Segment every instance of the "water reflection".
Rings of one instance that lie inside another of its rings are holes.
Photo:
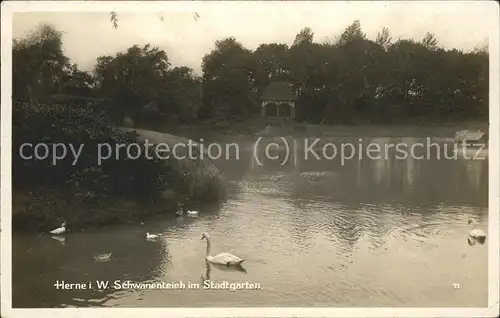
[[[116,228],[103,232],[99,231],[80,233],[72,233],[70,241],[60,237],[57,241],[45,235],[35,236],[13,236],[13,261],[16,266],[12,269],[16,284],[29,284],[30,288],[26,289],[13,287],[13,306],[30,307],[49,306],[62,306],[68,304],[74,304],[74,299],[101,299],[113,293],[113,289],[99,289],[95,288],[83,290],[66,290],[56,289],[54,285],[57,281],[71,283],[86,283],[98,281],[112,281],[125,279],[144,280],[151,279],[154,275],[158,262],[162,259],[168,258],[168,251],[159,244],[148,244],[144,239],[141,227],[134,230]],[[110,252],[113,258],[99,257],[99,252]],[[64,249],[53,248],[58,244],[61,239],[66,245]]]
[[[52,236],[51,238],[59,242],[59,244],[60,242],[62,246],[66,246],[66,237],[56,236]]]
[[[424,149],[415,148],[415,156],[408,156],[404,159],[398,159],[398,152],[393,148],[389,148],[387,152],[387,158],[366,159],[360,160],[355,158],[346,160],[343,166],[339,157],[331,160],[299,157],[297,165],[294,160],[288,160],[281,166],[287,151],[281,150],[276,153],[281,158],[274,160],[266,159],[264,154],[259,153],[261,165],[251,165],[246,174],[251,176],[268,175],[274,181],[279,176],[279,186],[285,185],[286,178],[280,175],[298,171],[301,178],[292,178],[302,194],[306,183],[312,186],[311,190],[306,192],[308,196],[313,193],[317,196],[335,196],[339,199],[357,201],[361,198],[365,203],[374,202],[391,202],[398,201],[414,205],[429,204],[433,205],[442,202],[457,202],[463,204],[469,204],[481,202],[487,203],[487,160],[445,160],[442,154],[438,160],[437,150],[430,152],[427,159],[427,154],[422,158]],[[412,138],[376,138],[368,141],[383,149],[388,144],[404,143],[409,153],[413,145],[424,142],[424,139]],[[341,141],[332,141],[341,150],[342,145]],[[250,153],[245,157],[254,157]],[[440,150],[445,147],[442,142]]]
[[[240,272],[246,274],[247,274],[247,272],[245,268],[241,265],[235,266],[227,266],[219,264],[211,263],[206,260],[205,261],[205,273],[201,275],[203,281],[206,280],[211,280],[211,271],[212,267],[216,268],[218,270],[225,272]]]

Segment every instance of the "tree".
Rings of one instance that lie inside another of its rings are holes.
[[[12,55],[13,61],[13,95],[15,99],[28,99],[59,92],[62,81],[67,72],[69,59],[64,55],[62,47],[62,33],[49,24],[40,24],[36,29],[28,34],[25,38],[13,41],[13,51]]]
[[[288,46],[285,44],[272,43],[270,44],[262,44],[253,52],[252,63],[253,84],[258,92],[265,87],[272,81],[286,81],[288,80],[290,68],[287,62],[288,50]]]
[[[361,26],[359,20],[355,20],[351,25],[347,27],[343,33],[341,35],[339,39],[339,45],[344,45],[350,42],[358,40],[363,40],[366,38],[366,34],[362,32]]]
[[[103,56],[97,59],[98,63],[95,68],[94,72],[99,92],[112,100],[119,115],[120,124],[123,120],[125,115],[128,114],[134,117],[136,126],[140,122],[143,107],[147,104],[158,100],[165,88],[165,82],[170,63],[166,52],[148,44],[141,48],[135,44],[124,52],[117,53],[115,57]]]
[[[390,46],[392,39],[392,38],[390,35],[389,29],[386,27],[384,27],[381,32],[378,33],[375,42],[379,45],[386,49]]]
[[[193,70],[187,67],[183,66],[181,67],[175,67],[167,73],[166,82],[167,89],[162,93],[166,94],[159,99],[167,101],[159,107],[163,113],[168,113],[175,121],[186,122],[197,120],[202,98],[202,92],[201,79],[195,75]]]
[[[296,36],[292,46],[298,46],[304,44],[312,44],[313,42],[314,33],[313,33],[311,28],[307,27],[304,27]]]
[[[251,71],[252,56],[251,51],[245,48],[232,37],[216,41],[214,49],[208,54],[203,59],[202,67],[203,71],[203,106],[200,110],[200,116],[203,118],[228,118],[245,116],[252,113],[252,110],[255,106],[255,102],[252,96],[252,87],[253,77]]]
[[[423,46],[429,50],[436,50],[437,48],[438,41],[433,33],[427,32],[421,42]]]

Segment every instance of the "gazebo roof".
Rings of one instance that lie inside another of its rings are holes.
[[[296,100],[297,98],[292,88],[289,84],[282,82],[272,82],[265,88],[260,100]]]

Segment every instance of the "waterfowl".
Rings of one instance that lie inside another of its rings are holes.
[[[101,254],[93,257],[97,261],[102,261],[109,260],[111,258],[112,252],[108,254]]]
[[[198,211],[188,210],[187,212],[188,216],[196,216],[200,213]]]
[[[244,261],[245,260],[241,258],[230,253],[221,253],[214,256],[210,256],[211,243],[209,235],[206,233],[202,233],[201,240],[205,239],[207,243],[206,256],[206,260],[211,263],[229,266],[240,266]]]
[[[67,221],[63,222],[60,228],[57,228],[49,232],[52,234],[57,235],[59,235],[64,234],[66,231],[66,226],[67,226],[66,222]]]
[[[468,225],[471,226],[471,230],[469,233],[469,245],[471,241],[470,239],[471,239],[480,243],[480,244],[484,244],[484,243],[486,239],[486,234],[483,230],[479,229],[476,228],[476,224],[474,220],[470,219],[469,218]]]
[[[149,232],[147,233],[146,234],[146,238],[149,239],[157,239],[158,237],[158,235],[156,234],[150,234]]]

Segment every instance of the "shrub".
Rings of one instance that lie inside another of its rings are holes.
[[[160,201],[167,207],[173,208],[179,200],[188,201],[212,201],[221,199],[224,193],[221,174],[216,167],[207,162],[195,160],[180,160],[172,159],[163,161],[149,153],[147,157],[144,152],[136,159],[127,158],[126,147],[116,147],[119,143],[127,146],[133,143],[138,143],[138,135],[134,132],[125,132],[116,128],[94,107],[87,107],[83,104],[77,105],[45,102],[29,103],[18,102],[13,106],[13,154],[12,158],[13,186],[16,190],[28,190],[42,187],[61,190],[71,202],[103,206],[104,201],[113,198],[127,198],[143,202],[158,202],[157,198],[162,198],[161,194],[167,191],[174,194]],[[60,143],[71,145],[76,149],[83,145],[80,157],[76,160],[69,150],[67,156],[53,165],[52,160],[53,151],[49,148],[49,156],[47,160],[22,159],[18,150],[23,143],[54,145]],[[24,221],[31,215],[41,222],[53,222],[57,213],[47,213],[32,208],[24,210],[20,215]],[[112,150],[109,159],[98,162],[98,144],[107,143]],[[102,211],[102,215],[82,216],[81,219],[92,219],[104,223],[106,219],[116,219],[116,212]],[[74,217],[73,223],[78,222],[78,217]],[[58,196],[50,195],[52,199]]]
[[[37,185],[68,186],[77,191],[90,191],[101,196],[110,195],[139,196],[161,190],[164,183],[155,176],[161,175],[161,163],[157,160],[151,160],[142,155],[137,159],[128,161],[124,148],[117,150],[116,144],[128,144],[136,142],[136,133],[123,132],[113,127],[111,123],[106,120],[102,114],[89,107],[51,103],[42,103],[16,103],[13,108],[13,186],[18,187],[27,187]],[[19,151],[20,147],[24,143],[34,144],[43,143],[49,146],[49,155],[46,160],[26,159],[21,158]],[[73,150],[82,149],[80,157],[76,161],[69,148],[66,156],[54,165],[51,159],[54,152],[51,146],[59,143],[73,146]],[[104,143],[109,145],[113,152],[110,160],[104,160],[100,165],[98,159],[98,145]],[[150,180],[145,180],[144,175],[153,176]]]

